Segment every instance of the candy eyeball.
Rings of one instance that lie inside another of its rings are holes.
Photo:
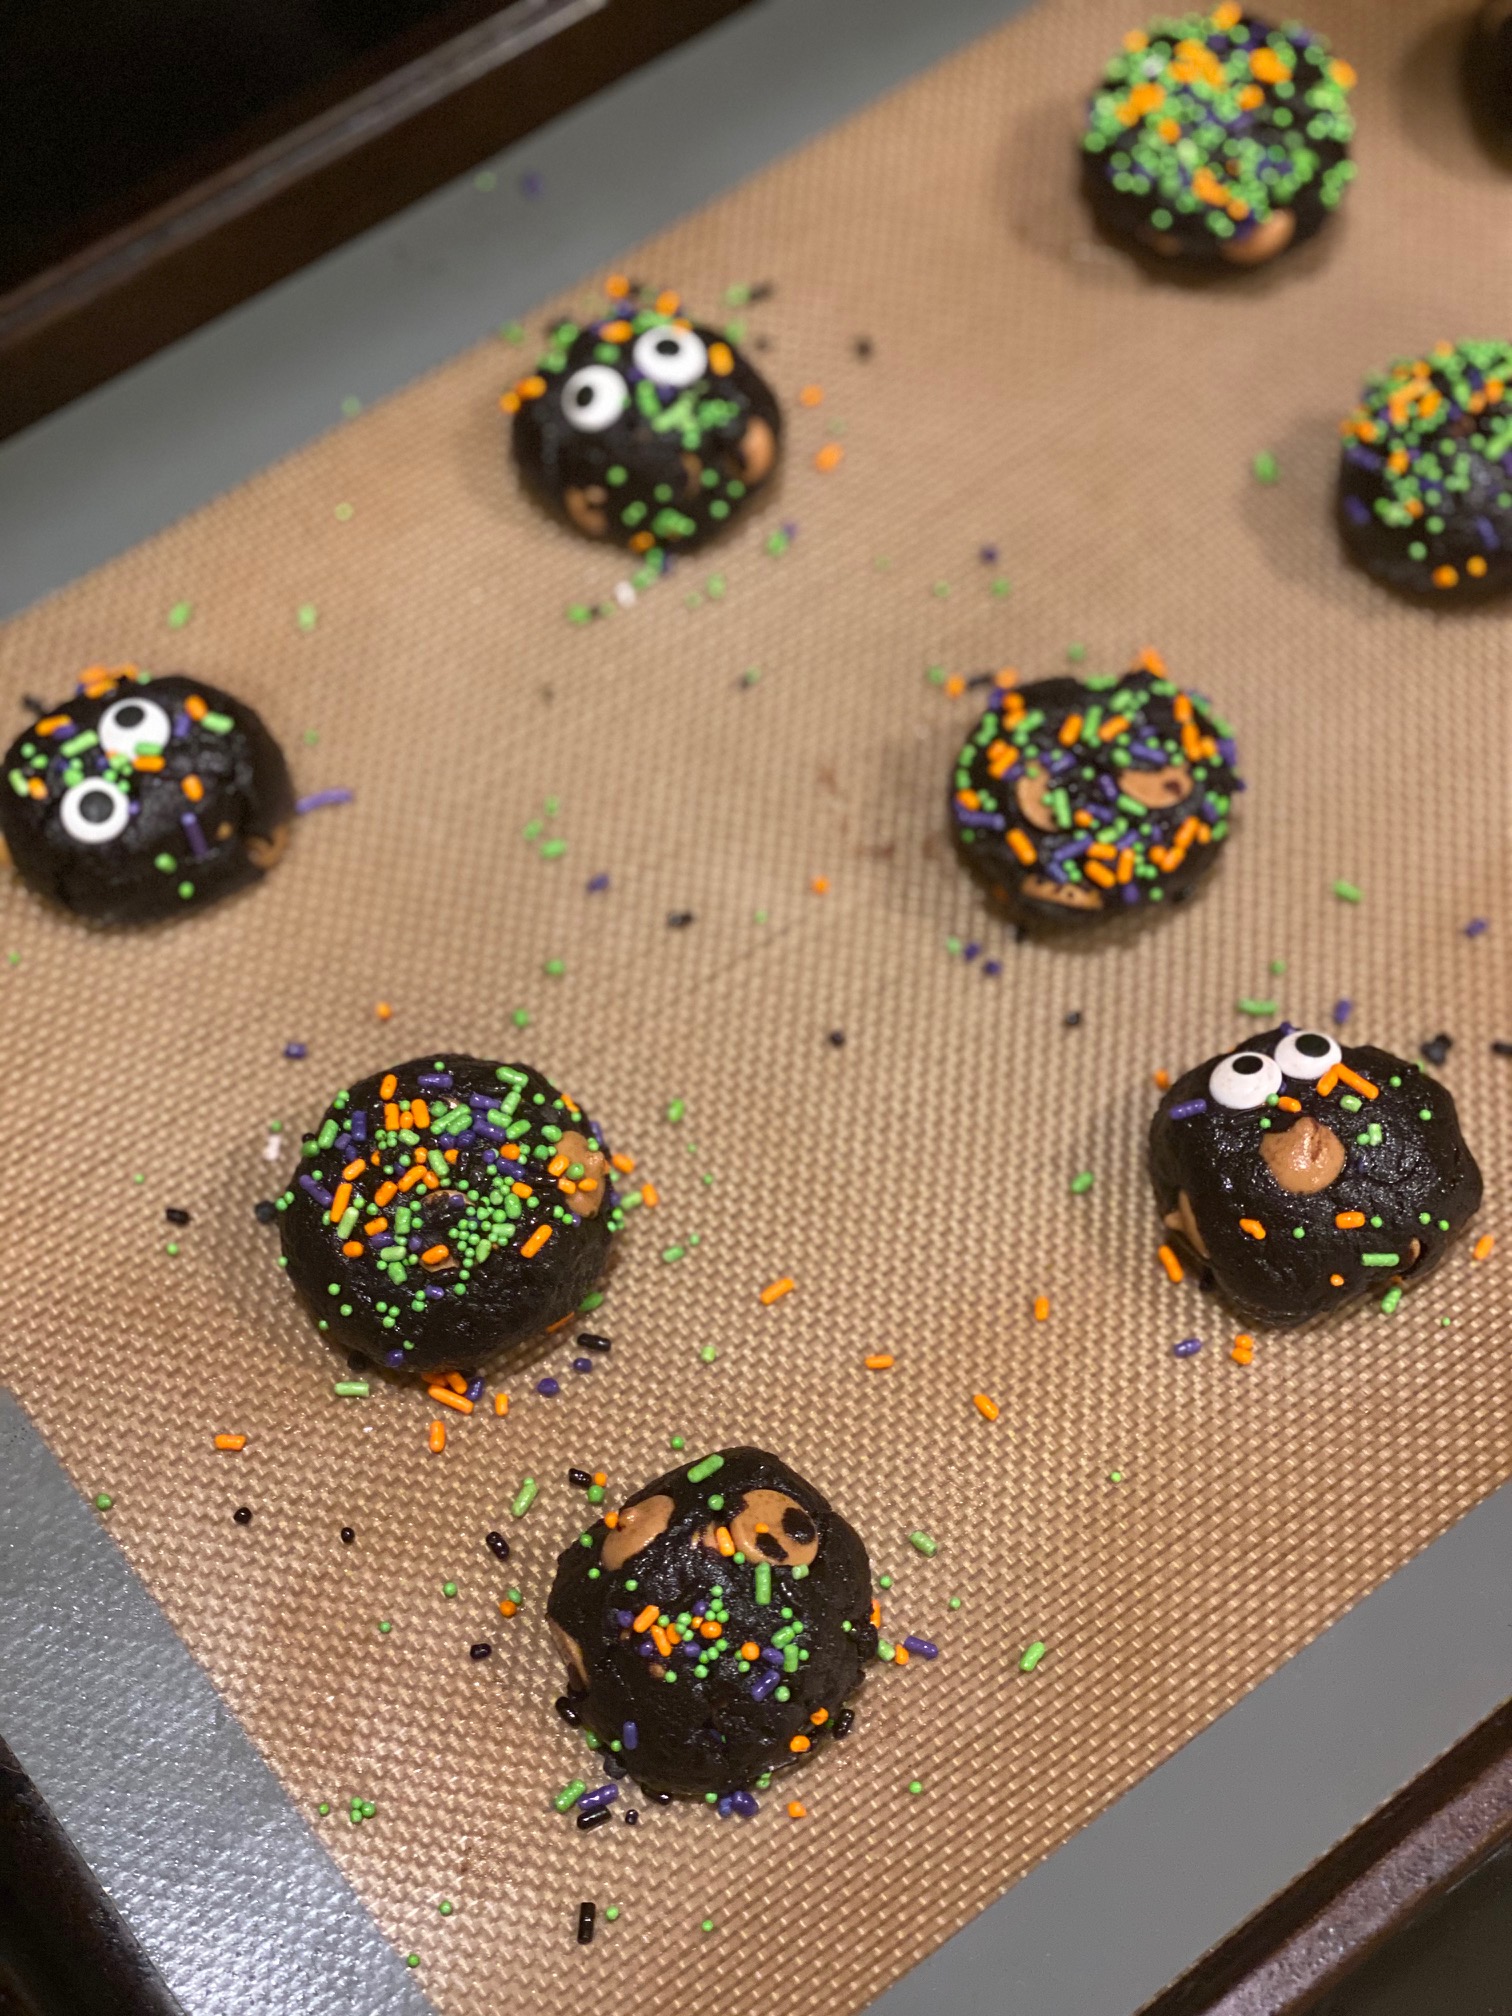
[[[130,818],[130,800],[118,784],[108,778],[97,777],[84,780],[70,787],[59,802],[59,815],[63,828],[70,838],[87,845],[102,845],[118,837],[124,830]]]
[[[584,433],[602,432],[614,424],[624,411],[629,401],[629,392],[625,380],[618,371],[607,365],[590,364],[574,372],[563,386],[561,396],[562,411],[571,426]]]
[[[1250,1110],[1263,1105],[1270,1096],[1279,1092],[1284,1081],[1282,1069],[1275,1059],[1257,1051],[1241,1051],[1219,1059],[1210,1075],[1207,1090],[1217,1105],[1234,1110]]]
[[[1286,1078],[1311,1082],[1322,1077],[1341,1060],[1342,1054],[1339,1044],[1331,1037],[1321,1032],[1308,1030],[1293,1030],[1282,1038],[1275,1051],[1275,1061]]]
[[[160,754],[167,746],[173,733],[169,714],[155,701],[133,694],[116,701],[103,712],[97,730],[101,746],[108,756],[133,759],[145,750]]]
[[[708,352],[702,339],[691,329],[669,324],[647,329],[636,339],[632,354],[635,367],[656,384],[673,389],[685,389],[705,375],[708,367]]]

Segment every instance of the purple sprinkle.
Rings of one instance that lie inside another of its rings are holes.
[[[759,1803],[750,1791],[743,1788],[730,1793],[730,1802],[735,1813],[744,1818],[753,1818],[759,1813]]]
[[[1372,472],[1380,471],[1384,464],[1384,458],[1353,442],[1344,451],[1345,459],[1353,465]],[[1349,500],[1346,496],[1346,506]]]
[[[622,1726],[621,1742],[623,1750],[634,1751],[638,1745],[638,1727],[634,1721],[626,1721]]]
[[[285,1045],[283,1053],[286,1058],[292,1061],[299,1061],[304,1059],[308,1053],[307,1047],[303,1042],[291,1041]]]
[[[1002,969],[1000,960],[990,959],[984,963],[983,970],[984,976],[994,978],[999,976]]]
[[[796,521],[784,521],[781,529],[790,541],[797,536],[799,528]]]
[[[619,1629],[628,1630],[633,1622],[634,1612],[627,1610],[616,1610],[611,1612],[611,1617]]]
[[[194,726],[193,721],[186,711],[181,709],[176,711],[173,722],[173,734],[176,739],[183,739],[189,736]]]
[[[1179,1358],[1188,1358],[1196,1355],[1202,1349],[1202,1340],[1194,1336],[1182,1340],[1173,1347],[1173,1355]]]
[[[600,1810],[617,1801],[619,1794],[619,1787],[611,1782],[597,1787],[583,1795],[578,1802],[578,1812],[592,1812]]]
[[[1371,515],[1368,508],[1361,499],[1347,494],[1343,500],[1343,508],[1346,514],[1356,526],[1364,527],[1371,523]]]
[[[1170,1117],[1175,1120],[1198,1116],[1207,1110],[1207,1100],[1201,1097],[1180,1102],[1170,1109]]]
[[[1141,892],[1138,887],[1132,880],[1120,886],[1121,899],[1127,904],[1133,904],[1141,901]]]
[[[592,1360],[587,1357],[577,1357],[572,1362],[572,1369],[579,1374],[591,1373],[594,1368]]]
[[[475,1403],[481,1398],[484,1390],[484,1378],[480,1375],[475,1375],[468,1383],[463,1397]]]
[[[310,794],[296,801],[295,811],[300,816],[317,810],[352,802],[354,795],[352,790],[344,788],[333,788]]]
[[[367,1114],[365,1109],[360,1109],[353,1112],[350,1119],[349,1128],[352,1139],[357,1142],[365,1142],[367,1135]]]
[[[984,545],[979,550],[979,559],[983,564],[992,565],[997,563],[999,556],[999,549],[994,545]]]
[[[187,811],[180,815],[180,822],[189,841],[191,851],[196,859],[204,859],[211,852],[195,812]]]
[[[610,886],[610,875],[606,872],[600,872],[591,877],[586,885],[586,894],[601,893],[608,890]]]
[[[782,1649],[769,1645],[761,1649],[760,1657],[763,1662],[778,1668],[782,1667],[784,1660]]]
[[[1476,938],[1484,934],[1488,928],[1488,920],[1478,917],[1470,921],[1464,928],[1464,935],[1470,938]]]
[[[419,1085],[428,1089],[445,1090],[451,1089],[453,1082],[452,1074],[445,1072],[417,1073],[417,1081]]]
[[[528,199],[534,199],[542,193],[544,186],[544,179],[538,171],[530,170],[521,175],[519,185],[521,193]]]
[[[536,1387],[537,1392],[544,1397],[555,1397],[560,1391],[559,1381],[547,1375],[539,1380]]]
[[[1006,830],[1006,819],[999,814],[956,806],[955,815],[958,824],[970,827],[1002,831]]]
[[[1501,551],[1501,543],[1493,523],[1488,517],[1477,515],[1473,521],[1487,550],[1493,552]]]
[[[934,1660],[938,1655],[938,1648],[933,1642],[921,1637],[910,1635],[903,1639],[904,1648],[911,1654]]]
[[[656,1656],[656,1648],[653,1642],[648,1638],[642,1638],[637,1647],[639,1655],[648,1660]]]
[[[325,1209],[329,1209],[332,1199],[332,1194],[323,1188],[307,1173],[302,1173],[298,1178],[298,1184]]]
[[[723,1819],[731,1817],[734,1810],[733,1795],[725,1794],[718,1799],[716,1810],[719,1817]]]
[[[962,956],[968,962],[975,960],[979,955],[982,949],[980,943],[971,940],[963,948]]]
[[[473,1127],[466,1131],[491,1142],[503,1142],[506,1138],[506,1131],[483,1119],[475,1121]]]
[[[1348,1020],[1352,1012],[1353,1004],[1349,998],[1341,998],[1334,1003],[1333,1014],[1333,1020],[1337,1026],[1343,1026]]]
[[[385,1362],[392,1368],[399,1368],[405,1363],[405,1354],[402,1348],[396,1347],[385,1352]]]
[[[749,1691],[752,1699],[758,1702],[764,1701],[780,1685],[781,1675],[780,1670],[770,1669],[760,1674],[752,1684]]]

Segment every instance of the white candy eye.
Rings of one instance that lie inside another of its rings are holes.
[[[134,757],[144,748],[160,754],[168,745],[172,732],[170,718],[164,709],[154,701],[133,695],[115,702],[105,710],[98,724],[99,741],[109,757]]]
[[[645,330],[635,341],[632,354],[635,366],[656,384],[675,389],[687,388],[706,374],[709,354],[702,340],[694,331],[668,324]]]
[[[1341,1060],[1341,1046],[1331,1037],[1318,1031],[1294,1030],[1283,1037],[1276,1050],[1275,1060],[1286,1078],[1309,1081],[1317,1080]]]
[[[563,387],[561,397],[562,410],[569,423],[579,431],[594,433],[608,429],[624,411],[629,399],[628,387],[620,373],[609,366],[594,364],[583,367],[572,374]]]
[[[1262,1106],[1270,1095],[1280,1092],[1284,1076],[1275,1059],[1255,1051],[1241,1051],[1221,1059],[1215,1066],[1208,1081],[1208,1092],[1219,1106],[1236,1110],[1247,1110]]]
[[[59,805],[59,815],[65,831],[75,840],[88,845],[98,845],[114,840],[125,828],[130,818],[130,802],[125,792],[111,779],[95,777],[76,783],[66,791]]]

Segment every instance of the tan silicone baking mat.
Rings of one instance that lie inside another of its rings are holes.
[[[1421,0],[1317,0],[1311,15],[1359,69],[1359,177],[1337,230],[1253,282],[1204,291],[1154,281],[1094,237],[1075,191],[1079,95],[1129,19],[1128,0],[1058,0],[967,51],[625,258],[705,314],[741,315],[791,422],[782,486],[719,548],[608,618],[575,627],[567,606],[610,599],[624,562],[539,518],[510,482],[497,397],[535,351],[492,340],[15,621],[0,637],[4,692],[55,698],[97,660],[194,670],[256,703],[290,746],[301,790],[350,786],[354,802],[309,816],[263,889],[160,931],[101,936],[0,891],[0,1048],[27,1203],[4,1246],[4,1371],[221,1690],[340,1862],[445,2015],[665,2009],[690,1994],[722,2015],[860,2006],[1498,1485],[1512,1459],[1512,1370],[1502,1256],[1474,1264],[1465,1245],[1389,1318],[1370,1308],[1232,1362],[1233,1323],[1162,1270],[1141,1157],[1153,1078],[1239,1038],[1243,996],[1310,1023],[1351,997],[1356,1035],[1410,1052],[1439,1029],[1496,1230],[1512,1144],[1507,1036],[1509,616],[1405,609],[1343,566],[1326,508],[1338,418],[1367,368],[1442,337],[1507,331],[1512,184],[1480,154],[1452,89],[1458,11]],[[555,1554],[584,1521],[569,1465],[603,1466],[619,1494],[665,1466],[671,1439],[766,1442],[827,1488],[869,1540],[890,1632],[930,1636],[941,1657],[871,1675],[854,1736],[749,1824],[673,1809],[583,1835],[549,1801],[586,1760],[550,1706],[560,1683],[541,1613]],[[614,1352],[577,1376],[568,1332],[506,1378],[512,1411],[449,1419],[445,1453],[428,1453],[426,1396],[376,1380],[366,1401],[332,1397],[345,1367],[298,1315],[251,1207],[285,1180],[295,1136],[336,1086],[393,1058],[457,1047],[536,1060],[602,1116],[662,1199],[632,1215],[601,1312]],[[1251,788],[1224,863],[1192,909],[1105,947],[1019,946],[982,915],[941,831],[947,767],[976,704],[939,683],[984,667],[1118,669],[1148,643],[1233,718]],[[578,1899],[622,1907],[588,1950],[572,1943]],[[770,281],[776,292],[746,310],[721,308],[728,286]],[[517,1524],[508,1503],[528,1473],[541,1496]],[[516,1546],[506,1569],[481,1544],[494,1525]]]

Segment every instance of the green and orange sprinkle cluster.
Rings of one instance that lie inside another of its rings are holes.
[[[1335,208],[1355,170],[1343,153],[1355,129],[1347,98],[1356,78],[1349,64],[1331,57],[1326,42],[1294,24],[1276,30],[1251,19],[1234,3],[1154,22],[1147,31],[1130,31],[1092,98],[1082,143],[1118,193],[1150,202],[1149,221],[1158,231],[1171,232],[1181,219],[1198,219],[1220,241],[1244,234],[1316,182],[1323,206]]]

